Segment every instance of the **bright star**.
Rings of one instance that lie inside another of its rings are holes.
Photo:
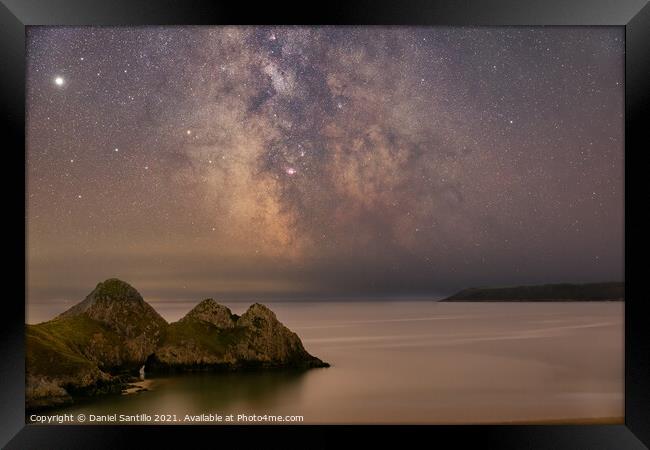
[[[291,167],[290,167],[285,170],[285,171],[287,174],[291,176],[297,173],[297,170]]]
[[[58,76],[54,79],[54,83],[58,86],[63,86],[65,81],[63,77],[59,76]]]

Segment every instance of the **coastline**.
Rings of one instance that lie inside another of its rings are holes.
[[[125,388],[122,390],[121,395],[131,395],[142,392],[151,390],[152,384],[153,384],[153,380],[144,379],[146,380],[141,380],[133,382],[127,384]]]

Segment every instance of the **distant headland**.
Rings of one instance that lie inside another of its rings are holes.
[[[440,301],[451,302],[529,302],[533,301],[540,302],[544,301],[557,302],[580,301],[620,301],[624,299],[625,293],[625,282],[605,282],[603,283],[571,284],[558,284],[528,285],[505,287],[482,287],[465,289]]]

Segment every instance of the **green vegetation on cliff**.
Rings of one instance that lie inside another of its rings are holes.
[[[207,322],[195,321],[179,321],[169,325],[163,338],[160,343],[160,347],[172,345],[190,345],[194,348],[215,355],[223,355],[228,347],[236,342],[243,337],[244,329],[236,327],[225,329],[219,328]]]
[[[95,332],[100,331],[101,326],[92,320],[83,318],[75,318],[67,320],[55,320],[37,325],[26,325],[26,363],[32,372],[41,374],[50,372],[65,375],[72,375],[84,370],[91,369],[97,365],[82,355],[78,349],[87,345],[90,338]]]

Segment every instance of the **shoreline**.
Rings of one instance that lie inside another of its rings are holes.
[[[122,390],[121,395],[131,395],[142,392],[146,391],[150,391],[154,380],[146,379],[145,380],[141,380],[133,382],[128,383],[124,389]]]

